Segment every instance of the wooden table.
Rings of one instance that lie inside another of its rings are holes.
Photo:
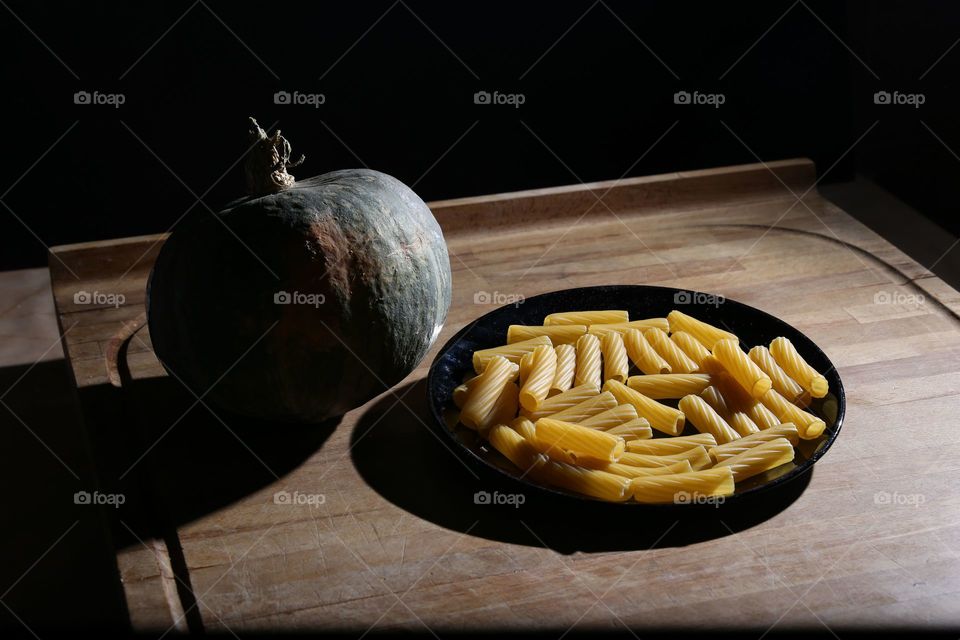
[[[415,630],[727,627],[957,625],[960,620],[960,295],[907,256],[817,194],[812,162],[784,161],[432,203],[449,245],[454,281],[453,306],[438,344],[490,307],[483,300],[594,284],[635,283],[670,285],[722,294],[779,316],[814,339],[837,365],[847,390],[848,411],[841,436],[810,475],[738,513],[721,509],[686,516],[649,514],[644,511],[588,514],[532,496],[520,508],[474,504],[474,491],[498,489],[496,477],[475,477],[427,427],[423,380],[433,354],[397,388],[346,415],[336,428],[259,428],[211,412],[161,369],[143,329],[124,354],[130,375],[123,390],[109,386],[103,362],[105,345],[121,326],[142,312],[145,279],[164,235],[55,247],[50,262],[58,314],[105,491],[123,491],[128,502],[113,514],[118,563],[135,629],[411,629]],[[74,304],[80,290],[119,293],[126,299],[119,307]],[[294,504],[278,504],[273,496],[284,490]]]

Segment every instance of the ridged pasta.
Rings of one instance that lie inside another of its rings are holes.
[[[736,440],[732,442],[709,448],[708,451],[712,459],[716,462],[736,455],[759,444],[780,438],[785,438],[795,447],[799,441],[799,435],[796,426],[791,423],[785,423]]]
[[[535,421],[540,418],[551,415],[569,408],[599,394],[600,390],[595,387],[591,384],[582,384],[574,387],[567,391],[548,398],[544,401],[536,411],[528,411],[525,409],[521,409],[521,414]]]
[[[678,402],[678,407],[687,419],[699,432],[712,434],[718,443],[727,443],[740,437],[727,422],[708,404],[698,395],[687,395]]]
[[[665,332],[658,328],[653,328],[646,330],[643,334],[645,339],[653,348],[669,365],[673,373],[682,374],[690,373],[697,370],[700,367],[684,353],[669,337]]]
[[[592,324],[589,328],[589,333],[599,336],[601,334],[608,331],[615,331],[623,333],[631,329],[636,329],[642,332],[651,328],[658,328],[664,331],[668,330],[669,324],[666,318],[650,318],[626,322],[602,324]]]
[[[507,382],[511,382],[517,375],[518,367],[502,356],[494,356],[489,363],[468,395],[460,414],[460,422],[472,429],[478,429],[492,408]]]
[[[586,325],[616,323],[624,323],[629,321],[629,313],[624,310],[606,310],[602,311],[585,311],[563,312],[550,314],[545,317],[543,323],[546,326],[557,325]]]
[[[521,406],[530,411],[537,410],[546,398],[556,374],[557,356],[552,346],[542,345],[537,347],[532,353],[529,373],[520,390],[519,401]]]
[[[549,345],[553,344],[547,336],[540,336],[528,340],[486,349],[475,351],[472,358],[474,368],[477,373],[482,373],[488,361],[495,356],[501,356],[517,364],[519,364],[523,355],[534,350],[537,346],[545,344]]]
[[[520,469],[526,471],[537,466],[543,466],[546,462],[546,458],[542,455],[521,435],[512,429],[504,425],[494,425],[487,434],[488,440],[493,447]]]
[[[739,340],[736,335],[696,319],[677,310],[673,310],[668,314],[669,328],[670,333],[684,332],[689,334],[708,349],[713,350],[716,342],[726,339],[732,339],[738,342]]]
[[[733,340],[720,340],[715,343],[713,350],[713,355],[735,381],[755,398],[759,398],[772,387],[772,380],[739,348],[739,343]]]
[[[629,371],[629,362],[625,346],[620,333],[616,332],[606,332],[601,335],[600,342],[603,361],[603,381],[611,379],[621,382],[626,382]]]
[[[591,466],[616,462],[623,453],[625,445],[624,439],[598,430],[591,429],[572,423],[547,418],[543,418],[535,422],[536,432],[535,447],[553,459],[583,466]]]
[[[722,417],[724,417],[730,414],[730,410],[722,393],[716,387],[712,385],[705,388],[699,395],[709,405]]]
[[[653,348],[646,340],[639,329],[629,329],[623,333],[624,344],[630,359],[643,374],[667,374],[672,372],[670,365]]]
[[[628,478],[645,477],[659,475],[665,475],[689,472],[693,470],[688,460],[681,460],[668,465],[656,467],[642,467],[622,464],[620,463],[612,463],[603,468],[604,471]]]
[[[820,436],[825,429],[825,421],[799,408],[771,388],[761,399],[762,403],[779,418],[781,423],[791,422],[796,425],[800,438],[805,439],[814,439]]]
[[[773,389],[795,404],[806,404],[804,396],[807,392],[779,366],[770,351],[765,347],[761,345],[752,348],[748,354],[755,364],[770,377]]]
[[[717,446],[717,442],[711,433],[701,433],[696,435],[654,439],[647,441],[634,441],[625,443],[627,452],[651,455],[668,455],[680,453],[701,446],[712,448]]]
[[[630,481],[630,490],[635,500],[644,503],[690,503],[699,498],[712,497],[724,497],[734,494],[734,472],[728,467],[723,467],[677,474],[648,476],[635,478]]]
[[[707,374],[675,374],[661,374],[630,376],[626,382],[629,387],[652,399],[677,399],[689,394],[699,394],[711,384],[711,377]]]
[[[574,345],[564,344],[556,346],[557,364],[556,374],[550,389],[550,394],[560,393],[568,390],[573,386],[576,366],[576,353]]]
[[[543,465],[536,468],[538,476],[548,483],[570,491],[607,501],[620,502],[630,499],[629,488],[630,479],[601,470],[583,468],[555,461],[548,461]]]
[[[538,337],[548,337],[554,345],[575,343],[580,336],[585,335],[588,328],[584,325],[565,325],[545,326],[509,325],[507,335],[507,343],[511,344],[524,341]]]
[[[472,388],[476,383],[478,379],[478,375],[455,387],[453,394],[453,398],[454,404],[461,409]]]
[[[600,343],[598,337],[591,335],[583,335],[576,341],[576,353],[575,386],[591,384],[599,391],[602,380],[602,367]]]
[[[770,352],[776,361],[789,377],[798,383],[814,398],[824,398],[830,389],[826,378],[809,365],[801,356],[789,339],[780,336],[770,343]]]
[[[617,407],[617,401],[611,393],[607,392],[603,392],[593,397],[589,398],[578,404],[549,416],[551,419],[582,424],[583,421],[613,408]]]
[[[677,344],[688,357],[696,363],[699,367],[704,359],[711,355],[709,350],[695,338],[690,334],[684,331],[677,331],[670,335],[671,340]]]
[[[761,430],[761,431],[775,427],[782,424],[781,420],[761,402],[757,402],[745,409],[745,412]]]
[[[510,427],[516,431],[527,440],[532,442],[535,438],[535,426],[534,422],[527,418],[523,417],[519,417],[510,422]]]
[[[498,424],[509,424],[517,414],[519,397],[519,388],[514,382],[507,382],[498,396],[489,412],[481,421],[477,426],[477,430],[482,432],[491,427]]]
[[[578,421],[583,426],[604,430],[638,419],[638,415],[634,406],[629,404],[620,404],[594,416]]]
[[[679,435],[684,429],[684,414],[680,411],[651,399],[619,382],[610,379],[604,385],[603,390],[611,392],[619,403],[633,404],[639,416],[647,419],[653,428],[672,436]]]
[[[606,430],[607,433],[621,437],[627,442],[639,439],[648,439],[653,437],[652,428],[647,420],[643,418],[638,418]]]
[[[733,471],[735,483],[741,481],[792,461],[795,455],[793,446],[786,438],[778,438],[770,441],[761,443],[732,457],[726,458],[717,463],[716,468],[728,467]]]
[[[523,355],[520,359],[519,363],[518,384],[522,386],[528,377],[533,363],[533,350]]]

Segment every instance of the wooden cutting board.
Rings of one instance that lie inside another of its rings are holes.
[[[135,629],[409,629],[416,630],[725,627],[956,625],[960,617],[960,347],[960,295],[893,246],[818,195],[811,161],[791,160],[431,203],[449,244],[454,281],[453,305],[437,346],[417,370],[393,390],[351,412],[337,426],[265,429],[215,414],[166,374],[153,355],[145,327],[129,343],[122,390],[109,385],[103,359],[110,337],[143,311],[145,279],[165,235],[56,247],[51,252],[50,267],[60,324],[105,491],[123,491],[128,501],[111,512],[131,621]],[[468,322],[510,298],[584,285],[642,283],[690,288],[734,298],[785,319],[816,341],[838,367],[847,391],[847,417],[836,444],[808,476],[738,512],[722,509],[681,516],[622,511],[594,513],[528,496],[521,507],[475,504],[475,491],[516,491],[467,468],[426,424],[424,377],[438,346]],[[84,305],[81,292],[115,295],[111,302]]]

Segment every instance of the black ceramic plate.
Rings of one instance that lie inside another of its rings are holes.
[[[742,303],[697,292],[663,287],[618,285],[570,289],[535,296],[520,303],[497,308],[461,330],[446,343],[433,362],[428,375],[428,399],[435,429],[455,443],[454,450],[470,464],[492,468],[531,488],[582,500],[595,501],[588,497],[536,483],[528,478],[521,478],[522,473],[474,432],[457,423],[457,410],[452,401],[452,389],[474,374],[472,367],[473,351],[505,344],[509,324],[540,325],[545,316],[555,312],[581,310],[627,309],[632,319],[663,317],[674,308],[694,317],[737,334],[746,348],[768,344],[779,335],[789,338],[806,361],[827,378],[831,392],[824,398],[816,400],[806,409],[825,420],[827,430],[817,439],[800,441],[794,461],[737,484],[736,493],[725,501],[785,483],[801,475],[826,452],[838,435],[845,411],[845,401],[842,383],[837,372],[825,354],[809,339],[795,328],[773,316]],[[683,436],[697,432],[688,424]],[[632,501],[618,504],[649,507]]]

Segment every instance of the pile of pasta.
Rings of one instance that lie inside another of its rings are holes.
[[[738,336],[673,309],[665,318],[630,320],[627,310],[558,312],[545,317],[542,326],[510,325],[505,345],[473,352],[473,365],[476,375],[454,389],[453,396],[462,425],[479,433],[494,448],[534,480],[602,500],[653,503],[683,502],[695,497],[718,498],[733,494],[736,483],[792,461],[800,439],[815,439],[825,431],[825,421],[806,410],[812,398],[823,398],[828,392],[828,381],[804,360],[787,337],[743,352]],[[699,434],[681,436],[688,421]],[[640,374],[631,375],[631,361]]]

